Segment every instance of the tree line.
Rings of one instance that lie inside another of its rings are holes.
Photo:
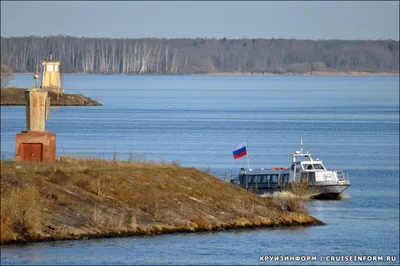
[[[399,72],[399,41],[391,40],[301,40],[293,39],[246,39],[186,38],[164,39],[156,38],[122,39],[95,38],[64,36],[52,36],[44,37],[30,36],[28,37],[1,37],[1,63],[9,66],[17,73],[41,71],[41,61],[49,59],[49,53],[53,53],[53,60],[61,60],[61,72],[66,73],[89,73],[162,74],[198,74],[222,72],[283,73],[291,72],[296,73],[303,73],[311,71],[355,71],[378,72]]]
[[[4,64],[1,64],[1,71],[0,88],[4,88],[8,86],[10,82],[11,78],[12,80],[14,76],[14,74],[11,68],[8,66]]]

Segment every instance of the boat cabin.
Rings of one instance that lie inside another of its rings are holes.
[[[303,183],[306,182],[310,184],[314,184],[317,182],[326,181],[330,182],[331,181],[337,181],[337,177],[334,172],[327,170],[322,161],[318,159],[315,160],[312,158],[310,153],[303,153],[303,151],[297,151],[292,154],[292,164],[290,170],[290,180],[294,182],[299,182]]]
[[[327,170],[323,164],[322,161],[315,161],[309,162],[305,161],[307,162],[300,162],[292,163],[291,169],[289,170],[294,171],[296,170],[297,172],[304,171],[325,171]]]
[[[289,185],[289,168],[274,168],[270,170],[262,169],[251,170],[246,173],[242,167],[241,173],[235,178],[231,180],[231,183],[235,184],[243,188],[254,191],[259,191],[261,194],[267,192],[272,192],[283,188]]]

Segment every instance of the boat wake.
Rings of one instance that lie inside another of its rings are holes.
[[[298,195],[292,193],[288,191],[280,191],[282,192],[265,193],[257,196],[264,197],[276,198],[285,199],[290,198],[302,200],[313,200],[318,199],[322,200],[324,198],[318,198],[316,194]],[[351,196],[347,194],[343,193],[337,197],[329,200],[344,200],[350,198],[351,198]]]
[[[280,191],[282,192],[265,193],[258,196],[262,197],[266,197],[279,198],[294,198],[307,200],[312,198],[313,195],[307,195],[301,196],[294,194],[289,191]]]
[[[352,198],[351,196],[345,193],[341,193],[338,198],[339,200],[344,199],[342,200]]]

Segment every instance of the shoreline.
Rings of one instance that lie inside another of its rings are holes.
[[[381,72],[377,73],[367,72],[345,72],[315,71],[317,72],[297,73],[284,73],[280,74],[272,73],[246,73],[228,72],[224,72],[216,73],[204,74],[207,76],[400,76],[400,73]]]
[[[68,157],[60,157],[58,161],[51,163],[1,161],[2,174],[0,182],[2,190],[1,198],[2,214],[0,222],[0,245],[54,241],[59,240],[78,240],[99,238],[137,236],[183,233],[220,231],[250,228],[285,227],[324,225],[324,223],[309,214],[301,198],[279,198],[259,197],[248,191],[194,168],[185,168],[173,163],[169,164],[150,162],[120,161],[109,161],[98,159],[80,159]]]
[[[56,107],[69,106],[101,106],[103,105],[96,100],[93,100],[81,94],[71,94],[65,93],[57,95],[58,94],[50,91],[48,93],[48,97],[50,97],[50,106],[53,107],[58,106]],[[0,93],[1,91],[1,101],[0,106],[26,106],[25,97],[25,91],[29,89],[21,88],[1,88]]]
[[[129,73],[64,73],[61,75],[112,75],[135,76],[391,76],[400,77],[400,72],[376,72],[354,71],[350,72],[338,71],[310,71],[312,72],[300,73],[292,73],[290,72],[278,74],[276,73],[260,73],[238,72],[221,72],[198,74],[159,74],[149,73],[145,74]],[[13,73],[19,75],[34,75],[33,71],[32,73]]]
[[[67,235],[60,236],[48,235],[24,238],[13,239],[5,243],[0,244],[0,247],[4,247],[21,244],[28,244],[59,241],[78,240],[88,240],[106,238],[129,237],[137,237],[161,235],[187,234],[196,233],[215,232],[232,231],[245,229],[247,230],[271,228],[290,229],[294,229],[302,227],[307,227],[326,224],[314,218],[308,221],[298,222],[282,222],[279,224],[274,223],[252,222],[245,222],[241,224],[232,224],[212,226],[211,228],[196,228],[192,229],[183,227],[155,227],[141,228],[134,231],[130,230],[106,232],[102,233],[80,233],[76,234],[70,231]]]

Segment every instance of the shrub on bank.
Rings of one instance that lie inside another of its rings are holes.
[[[41,196],[35,187],[25,187],[19,188],[17,187],[8,192],[1,200],[1,241],[14,238],[16,234],[27,236],[33,236],[41,234],[42,230],[42,220],[43,222],[42,209]]]

